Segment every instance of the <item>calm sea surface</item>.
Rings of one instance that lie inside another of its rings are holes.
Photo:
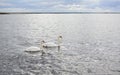
[[[120,14],[13,14],[11,15],[0,15],[0,75],[120,75]],[[63,40],[62,42],[63,48],[61,49],[61,53],[57,53],[57,49],[48,49],[46,54],[42,57],[38,54],[40,53],[34,54],[29,54],[24,52],[25,49],[31,46],[35,46],[39,47],[40,43],[40,41],[44,40],[47,42],[51,41],[52,42],[57,42],[57,38],[59,35],[63,36]]]

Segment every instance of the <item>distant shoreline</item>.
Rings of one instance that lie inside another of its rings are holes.
[[[0,14],[120,14],[120,12],[0,12]]]

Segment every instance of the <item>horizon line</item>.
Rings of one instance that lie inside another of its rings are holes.
[[[120,12],[0,12],[0,14],[120,14]]]

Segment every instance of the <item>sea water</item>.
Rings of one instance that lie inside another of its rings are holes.
[[[8,15],[10,14],[6,14],[4,15],[0,15],[0,75],[120,75],[120,14],[14,14]],[[63,37],[61,49],[59,53],[56,47],[56,49],[46,49],[46,53],[43,57],[42,55],[41,57],[39,53],[33,54],[29,54],[24,52],[26,48],[30,47],[31,46],[35,46],[39,47],[42,40],[44,40],[47,42],[53,42],[57,43],[57,39],[58,35]]]

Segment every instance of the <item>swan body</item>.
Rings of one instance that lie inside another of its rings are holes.
[[[46,42],[48,43],[44,43],[43,46],[43,47],[47,48],[58,47],[58,45],[53,42]]]
[[[40,47],[33,46],[29,47],[25,50],[25,52],[32,53],[40,52],[43,53],[44,52],[43,49],[44,51],[43,46],[43,42],[41,42]]]
[[[24,51],[27,52],[38,52],[42,51],[42,49],[38,47],[32,46],[28,48]]]
[[[59,44],[57,44],[53,42],[45,42],[43,39],[42,43],[43,41],[43,47],[46,48],[50,48],[59,47],[61,43],[62,39],[62,36],[58,36],[58,40],[57,38],[58,43]]]

